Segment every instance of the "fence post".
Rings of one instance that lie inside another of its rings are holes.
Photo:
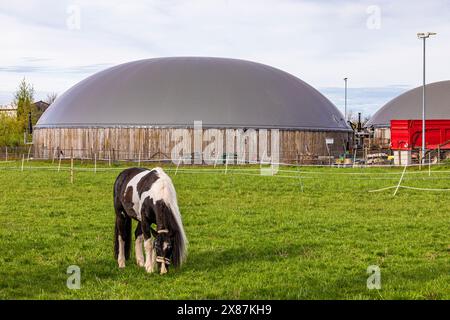
[[[6,153],[5,157],[6,161],[5,159],[6,163],[8,160],[8,148],[6,145]]]
[[[28,151],[27,162],[29,162],[31,149],[31,146],[30,146]]]
[[[366,148],[365,146],[364,151],[364,156],[365,162],[365,166],[367,166],[368,156],[367,146]]]
[[[24,160],[24,155],[23,153],[22,158],[21,171],[25,170],[24,169],[24,162],[25,158]]]
[[[226,154],[225,165],[225,174],[227,174],[228,168],[228,154]]]
[[[297,166],[297,172],[299,179],[301,190],[302,193],[304,190],[303,183],[300,172],[299,166]]]
[[[429,176],[431,176],[431,151],[429,154]]]
[[[142,153],[138,152],[138,167],[140,167],[141,159],[141,154]]]
[[[220,155],[218,152],[216,159],[215,157],[214,167],[215,169]]]
[[[437,163],[440,164],[440,145],[438,145],[438,150],[437,159]]]
[[[405,164],[404,169],[401,176],[397,186],[396,187],[395,191],[393,195],[394,196],[396,195],[399,189],[405,173],[406,172],[407,164],[406,166]]]
[[[74,174],[73,169],[73,154],[71,157],[71,164],[70,175],[70,179],[72,185],[73,183]]]
[[[98,172],[97,171],[97,153],[94,153],[94,173]]]
[[[421,172],[421,166],[423,158],[425,155],[422,154],[422,150],[420,150],[419,153],[419,169]]]
[[[178,169],[181,162],[179,158],[177,164],[176,168],[175,175],[177,175]]]

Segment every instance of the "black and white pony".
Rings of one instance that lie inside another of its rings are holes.
[[[114,240],[115,244],[114,249],[119,268],[125,268],[125,262],[130,256],[132,219],[137,220],[138,224],[135,233],[135,251],[137,264],[145,268],[147,272],[154,272],[157,265],[160,269],[161,274],[166,273],[171,262],[176,268],[184,262],[187,252],[187,240],[177,202],[176,192],[170,177],[160,168],[149,170],[141,168],[130,168],[121,172],[116,179],[114,186],[114,206],[116,215]],[[151,225],[156,224],[156,231]],[[144,261],[143,246],[145,250],[145,259]]]

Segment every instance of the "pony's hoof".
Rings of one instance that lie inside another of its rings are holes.
[[[161,267],[160,274],[163,275],[167,273],[167,269],[165,264],[163,263],[162,262]]]
[[[122,261],[118,263],[119,268],[121,269],[125,268],[125,262],[122,262]]]
[[[149,265],[146,265],[145,268],[147,273],[153,273],[154,271],[154,270],[153,266]]]
[[[137,260],[137,265],[140,267],[144,267],[145,265],[145,264],[144,260]]]

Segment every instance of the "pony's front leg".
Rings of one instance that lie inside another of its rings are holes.
[[[153,245],[153,242],[151,238],[150,225],[146,222],[144,222],[144,218],[141,225],[144,239],[145,259],[145,267],[146,271],[150,273],[154,272],[155,268],[155,257]]]
[[[153,241],[150,237],[144,241],[145,255],[146,255],[145,268],[148,273],[153,273],[155,270],[155,251],[153,247]]]
[[[135,231],[135,250],[136,262],[139,267],[144,267],[145,263],[145,259],[143,251],[143,245],[144,239],[142,231],[141,222],[139,222]]]

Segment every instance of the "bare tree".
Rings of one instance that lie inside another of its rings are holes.
[[[359,113],[352,111],[354,110],[349,110],[347,113],[347,121],[348,121],[354,125],[356,129],[356,127],[359,119],[358,114]],[[362,115],[361,120],[361,124],[363,128],[370,119],[370,115]]]
[[[49,104],[50,105],[55,101],[58,95],[57,93],[53,92],[48,94],[47,95],[45,102]]]

